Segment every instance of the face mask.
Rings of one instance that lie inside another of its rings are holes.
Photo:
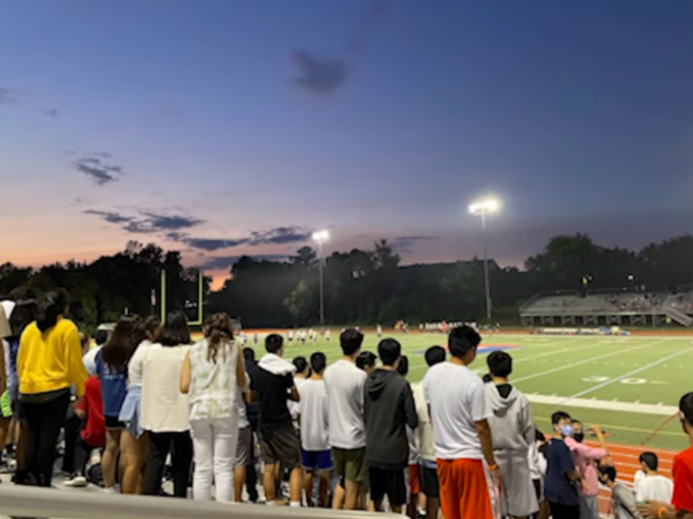
[[[579,443],[582,443],[584,439],[584,433],[582,432],[576,432],[573,434],[573,438]]]
[[[573,430],[573,426],[571,425],[565,425],[560,428],[560,432],[563,437],[568,437],[572,435]]]

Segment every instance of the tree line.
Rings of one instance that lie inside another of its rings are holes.
[[[354,249],[348,252],[336,252],[323,259],[318,258],[315,249],[305,246],[283,262],[243,256],[231,267],[228,278],[218,291],[210,291],[210,278],[204,278],[204,313],[223,311],[241,320],[244,326],[316,326],[319,318],[319,268],[323,261],[325,315],[327,324],[392,324],[399,320],[415,323],[445,320],[484,320],[484,289],[483,260],[477,259],[449,263],[402,265],[400,257],[384,239],[368,250]],[[518,304],[542,291],[611,289],[624,290],[677,290],[693,283],[693,236],[686,235],[651,244],[638,251],[598,246],[587,234],[557,236],[549,240],[543,251],[526,259],[523,270],[513,267],[502,268],[490,260],[490,279],[495,319],[502,321],[516,317]],[[86,263],[72,261],[35,268],[20,267],[7,263],[0,266],[0,294],[8,295],[17,287],[29,287],[39,294],[56,287],[65,287],[72,295],[72,317],[85,326],[114,321],[125,312],[145,315],[159,312],[159,284],[161,269],[167,273],[167,309],[186,309],[193,319],[197,312],[198,274],[196,269],[183,267],[179,251],[166,251],[155,245],[129,242],[123,251]]]

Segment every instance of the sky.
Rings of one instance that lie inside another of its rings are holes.
[[[490,195],[501,201],[501,211],[488,220],[488,253],[502,265],[520,265],[556,234],[587,232],[601,245],[634,247],[692,231],[693,205],[693,2],[637,0],[526,1],[312,0],[4,0],[0,24],[0,261],[33,266],[71,259],[87,261],[122,250],[129,239],[182,251],[186,265],[199,265],[219,280],[241,254],[281,259],[308,243],[314,229],[330,229],[325,252],[370,246],[378,238],[388,238],[406,263],[468,259],[483,252],[480,220],[467,213],[468,203]]]

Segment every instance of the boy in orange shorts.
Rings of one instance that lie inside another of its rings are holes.
[[[430,368],[423,381],[424,398],[429,407],[433,430],[442,512],[446,519],[494,519],[489,479],[496,484],[500,478],[500,472],[493,456],[492,439],[487,420],[493,413],[488,401],[485,388],[481,378],[466,367],[474,361],[481,338],[475,330],[465,325],[451,330],[448,339],[448,348],[452,357],[450,361],[437,364]],[[486,461],[491,477],[487,474],[484,462]]]

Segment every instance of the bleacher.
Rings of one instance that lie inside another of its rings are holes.
[[[588,292],[570,291],[558,291],[537,294],[520,307],[520,315],[524,324],[528,326],[557,324],[564,325],[586,325],[651,326],[655,327],[675,323],[687,327],[693,325],[693,291],[678,292],[674,293],[663,290],[644,291],[622,290],[597,290]]]

